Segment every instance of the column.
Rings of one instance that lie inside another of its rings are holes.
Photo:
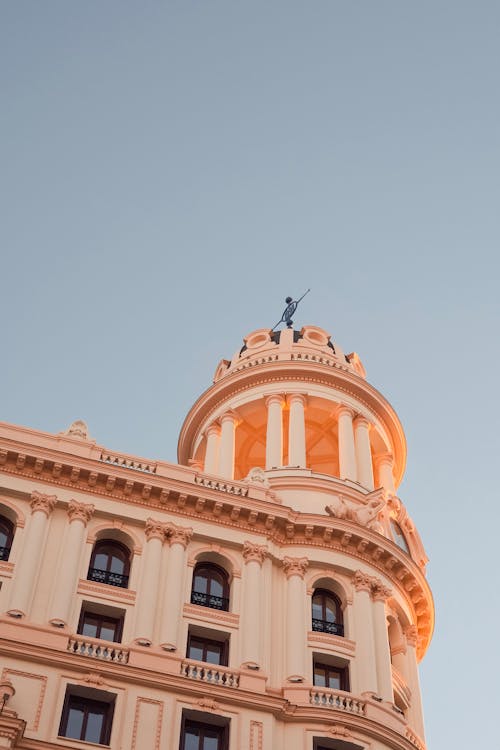
[[[406,628],[404,632],[406,637],[407,647],[406,657],[407,661],[406,666],[406,676],[408,686],[411,692],[411,698],[410,707],[408,713],[408,722],[410,726],[418,735],[422,741],[425,741],[424,732],[423,712],[421,698],[420,683],[419,679],[417,658],[418,632],[416,626],[412,625]]]
[[[271,469],[275,467],[281,467],[283,463],[283,434],[282,417],[283,399],[281,395],[272,395],[266,399],[267,413],[266,452],[266,469]]]
[[[186,567],[185,552],[193,533],[192,528],[184,528],[168,524],[166,530],[166,535],[170,544],[167,585],[163,606],[160,630],[160,646],[166,651],[176,651],[178,647],[178,636],[183,604],[184,572]]]
[[[305,419],[304,409],[305,405],[305,397],[301,394],[292,394],[288,397],[290,414],[289,423],[289,441],[288,462],[289,466],[297,466],[302,468],[306,467]]]
[[[140,645],[148,646],[152,643],[159,588],[159,581],[161,565],[162,548],[165,536],[165,524],[148,517],[145,527],[146,543],[144,553],[144,560],[138,599],[136,606],[137,617],[135,625],[135,641]]]
[[[338,413],[338,433],[339,455],[340,478],[357,481],[355,449],[353,427],[353,410],[346,406],[340,406]]]
[[[378,695],[384,700],[393,703],[393,692],[391,660],[385,604],[386,600],[392,593],[390,589],[384,586],[379,579],[374,579],[372,585],[371,591],[373,602],[373,610],[374,632],[375,652],[377,672]]]
[[[286,678],[289,682],[303,682],[305,678],[305,610],[306,595],[304,577],[308,564],[307,558],[295,558],[285,557],[283,561],[284,570],[287,578],[286,605]]]
[[[63,627],[67,625],[75,592],[77,585],[79,568],[84,539],[85,529],[94,511],[94,505],[81,503],[71,500],[68,507],[69,526],[67,532],[56,582],[56,587],[51,607],[51,614],[50,623],[57,627]]]
[[[362,486],[370,490],[374,490],[374,482],[372,460],[369,432],[370,428],[370,424],[367,419],[358,415],[354,421],[354,427],[355,449],[357,469],[357,479]]]
[[[220,432],[220,427],[216,424],[211,424],[206,431],[206,448],[204,464],[204,472],[217,475],[218,467]]]
[[[370,596],[372,577],[358,570],[354,576],[353,583],[355,591],[354,596],[356,654],[355,662],[358,690],[360,694],[367,692],[377,694],[377,677],[374,648],[373,619],[372,604]]]
[[[34,491],[31,496],[31,509],[32,513],[29,525],[26,531],[22,555],[18,563],[14,583],[11,604],[8,614],[14,617],[22,617],[27,615],[39,569],[43,545],[45,537],[49,514],[53,511],[57,501],[57,496],[44,494]]]
[[[219,456],[219,475],[224,478],[233,480],[234,476],[235,444],[236,416],[233,412],[228,412],[222,416],[221,421],[220,453]]]
[[[376,457],[376,462],[378,469],[378,485],[383,487],[388,493],[392,494],[396,493],[393,470],[393,457],[389,452]]]
[[[263,562],[267,554],[267,548],[263,545],[259,545],[246,541],[243,548],[243,556],[245,563],[244,586],[244,625],[242,635],[242,659],[243,665],[250,669],[259,669],[261,665],[261,570]]]

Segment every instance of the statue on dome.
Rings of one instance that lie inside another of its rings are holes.
[[[293,325],[292,317],[296,310],[298,305],[310,290],[309,288],[298,300],[294,301],[292,297],[288,296],[285,300],[287,306],[284,311],[281,318],[275,326],[270,330],[274,331],[280,323],[286,323],[287,328],[291,329]]]

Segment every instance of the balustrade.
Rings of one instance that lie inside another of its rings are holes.
[[[124,664],[128,663],[129,655],[129,651],[114,643],[103,643],[103,641],[72,637],[68,640],[67,651],[71,653],[95,658],[101,660]]]
[[[365,715],[365,702],[356,698],[349,694],[342,691],[336,691],[329,689],[317,689],[315,688],[310,690],[310,704],[361,715]]]
[[[90,568],[88,572],[87,579],[97,582],[115,586],[124,588],[128,588],[128,576],[110,571],[107,571],[95,568]]]
[[[343,624],[312,618],[312,630],[315,632],[319,632],[341,636],[344,636],[344,628]]]
[[[207,664],[189,660],[184,660],[181,664],[181,668],[180,672],[182,676],[214,685],[230,687],[239,687],[239,672],[217,665]]]

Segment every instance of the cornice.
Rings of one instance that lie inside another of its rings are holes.
[[[275,501],[276,496],[271,490],[246,482],[217,482],[211,487],[195,482],[200,473],[185,467],[171,466],[171,476],[152,475],[129,468],[124,468],[79,456],[67,456],[65,461],[59,461],[54,452],[41,449],[25,445],[21,455],[15,446],[2,439],[0,430],[0,472],[28,481],[25,499],[29,500],[35,482],[37,487],[48,486],[52,492],[58,487],[67,489],[73,499],[86,500],[101,497],[117,502],[116,514],[96,510],[100,515],[115,518],[124,516],[124,504],[140,507],[155,515],[164,510],[194,524],[197,520],[208,522],[261,537],[274,543],[286,553],[289,546],[316,548],[339,551],[380,571],[406,599],[414,615],[419,637],[418,656],[422,657],[429,644],[435,622],[432,596],[422,571],[415,562],[392,541],[376,532],[347,520],[320,515],[300,513]],[[20,494],[17,488],[13,493],[18,498]]]
[[[190,457],[189,448],[193,445],[202,421],[206,421],[217,409],[235,395],[262,385],[291,382],[299,382],[304,385],[311,383],[333,387],[338,391],[354,398],[369,410],[375,413],[391,436],[395,453],[396,484],[400,484],[406,464],[406,441],[402,427],[395,411],[382,394],[365,380],[336,363],[328,365],[310,360],[274,360],[270,362],[258,362],[252,367],[237,370],[217,381],[200,396],[190,410],[182,426],[178,443],[178,459],[181,464],[187,464]]]

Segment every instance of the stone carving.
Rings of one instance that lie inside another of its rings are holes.
[[[363,591],[361,590],[371,591],[372,577],[365,573],[359,570],[357,570],[354,575],[353,580],[353,584],[356,591]]]
[[[285,557],[282,562],[287,578],[289,578],[294,575],[298,575],[300,578],[304,578],[305,573],[309,564],[307,558],[297,558]]]
[[[385,505],[384,498],[379,496],[371,498],[365,506],[356,507],[347,503],[342,495],[338,495],[333,497],[333,502],[325,508],[326,512],[330,515],[337,518],[345,520],[350,520],[365,527],[384,535],[384,529],[378,518]]]
[[[242,553],[245,561],[247,563],[251,561],[257,561],[261,566],[268,553],[267,547],[264,545],[258,545],[245,540]]]
[[[244,481],[246,481],[260,484],[267,488],[271,487],[270,485],[265,472],[262,468],[258,467],[254,467],[250,469],[250,470]]]
[[[196,705],[202,708],[207,709],[213,711],[217,711],[219,708],[219,704],[214,700],[205,696],[195,701],[193,705]]]
[[[172,544],[181,544],[185,549],[192,538],[193,532],[193,528],[185,528],[177,526],[173,524],[168,524],[165,528],[165,534],[171,545]]]
[[[392,590],[384,585],[380,579],[373,578],[371,588],[371,596],[374,601],[386,601],[392,594]]]
[[[345,727],[341,725],[337,724],[333,724],[330,729],[329,732],[332,736],[337,737],[337,736],[350,737],[351,735],[350,731]]]
[[[74,500],[71,500],[68,505],[68,514],[70,522],[76,520],[82,520],[85,526],[88,522],[93,514],[94,510],[94,505],[90,504],[80,503]]]
[[[53,510],[57,502],[57,495],[52,495],[44,494],[37,491],[33,491],[31,495],[31,499],[30,503],[31,507],[33,513],[37,511],[42,511],[48,516]]]
[[[408,645],[415,648],[417,645],[419,636],[418,635],[418,628],[414,625],[408,625],[404,630],[404,634],[405,634]]]
[[[69,427],[66,431],[62,432],[61,434],[72,437],[75,437],[83,440],[90,441],[93,439],[90,437],[87,424],[82,420],[75,420]]]
[[[147,518],[145,526],[145,532],[147,540],[154,539],[160,539],[163,543],[165,536],[165,524],[151,518]]]
[[[353,584],[356,591],[368,591],[374,601],[384,601],[392,595],[392,590],[384,585],[381,580],[359,570],[354,573]]]

